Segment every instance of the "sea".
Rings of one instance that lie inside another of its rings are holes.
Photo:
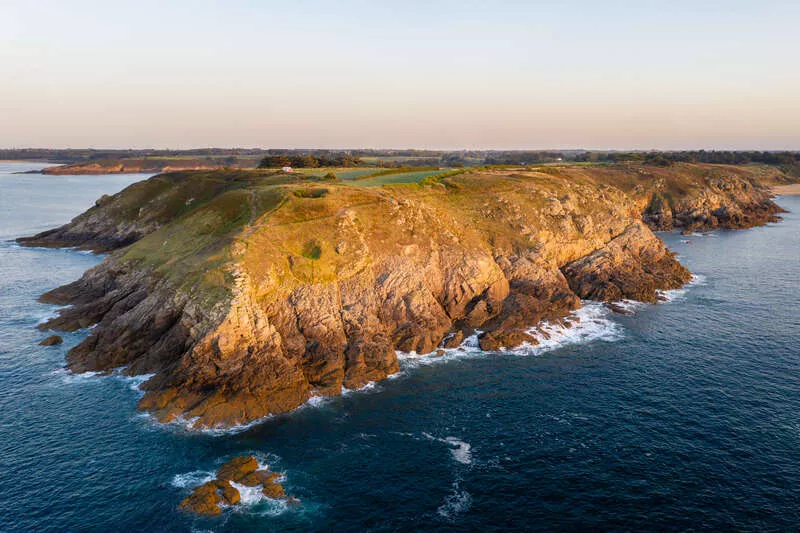
[[[717,231],[697,235],[659,234],[696,277],[685,289],[665,293],[666,301],[657,305],[627,303],[632,315],[612,314],[598,304],[586,303],[573,329],[552,328],[542,344],[509,352],[482,352],[468,339],[465,349],[434,358],[401,353],[401,372],[388,380],[248,426],[227,431],[199,432],[177,425],[160,425],[135,408],[142,378],[67,373],[64,368],[65,353],[87,335],[86,330],[67,334],[59,347],[37,345],[47,334],[34,329],[58,309],[35,301],[42,292],[76,279],[104,257],[70,249],[20,248],[12,239],[59,225],[85,210],[102,194],[113,193],[146,175],[52,176],[17,173],[42,168],[42,164],[0,162],[0,532],[362,531],[795,531],[800,529],[800,196],[776,199],[788,211],[782,222],[744,231]],[[195,485],[209,479],[224,460],[247,453],[282,474],[286,492],[301,500],[295,507],[248,492],[242,503],[211,519],[182,514],[176,507]]]

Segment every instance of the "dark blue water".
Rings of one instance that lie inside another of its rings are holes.
[[[44,336],[33,327],[54,308],[34,302],[40,292],[74,279],[100,259],[72,251],[22,249],[4,241],[0,248],[0,531],[296,531],[631,530],[796,530],[800,521],[800,220],[800,197],[785,197],[778,202],[792,211],[783,223],[758,229],[688,238],[671,233],[663,236],[690,269],[704,277],[667,304],[639,307],[635,315],[608,317],[592,307],[586,312],[582,339],[561,338],[562,347],[536,354],[474,354],[438,362],[406,360],[404,373],[365,392],[358,392],[272,420],[238,434],[208,435],[155,425],[135,411],[136,384],[123,378],[70,376],[59,370],[66,352],[85,333],[68,334],[62,347],[44,348],[36,344]],[[0,168],[0,235],[3,241],[61,223],[90,205],[100,194],[117,190],[136,177],[56,177],[8,175],[8,164]],[[304,502],[296,509],[263,499],[208,521],[183,515],[174,510],[188,490],[229,456],[252,452],[286,475],[286,490]]]

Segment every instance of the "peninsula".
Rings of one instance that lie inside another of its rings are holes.
[[[69,306],[40,329],[69,332],[95,325],[86,339],[69,352],[66,363],[73,372],[106,371],[121,367],[130,375],[151,374],[139,405],[162,421],[190,420],[196,428],[233,426],[294,409],[316,395],[336,395],[398,372],[397,351],[424,353],[458,346],[465,337],[478,331],[481,348],[494,351],[536,341],[536,326],[543,320],[568,322],[584,299],[611,302],[628,299],[657,303],[661,291],[682,287],[692,277],[652,230],[745,228],[776,220],[781,209],[770,199],[770,184],[788,182],[777,167],[678,163],[667,166],[626,163],[550,166],[488,167],[421,173],[407,184],[375,177],[340,179],[330,172],[287,173],[272,169],[175,172],[158,175],[98,200],[96,205],[64,226],[18,241],[25,246],[76,247],[110,254],[77,281],[43,294],[40,301]]]

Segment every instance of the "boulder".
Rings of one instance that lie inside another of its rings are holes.
[[[222,497],[223,503],[230,505],[235,505],[241,500],[241,496],[239,492],[236,488],[232,486],[230,482],[226,480],[216,480],[216,485],[220,492]]]
[[[39,344],[42,346],[52,346],[59,345],[63,343],[63,338],[58,335],[52,335],[42,340]]]
[[[236,457],[227,462],[220,467],[217,472],[217,479],[225,481],[234,481],[238,482],[249,474],[255,472],[259,467],[257,460],[251,456]]]
[[[287,497],[281,484],[273,482],[270,482],[263,486],[262,492],[267,498],[279,499]]]
[[[191,494],[181,502],[179,507],[181,510],[203,515],[217,515],[221,513],[221,509],[219,505],[222,501],[222,497],[218,492],[218,486],[216,481],[210,481],[195,488]]]
[[[456,348],[460,346],[463,341],[464,337],[463,332],[459,330],[451,334],[444,339],[442,343],[442,347],[447,349],[452,348]]]

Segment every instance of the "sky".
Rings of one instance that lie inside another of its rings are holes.
[[[645,1],[501,1],[441,0],[327,1],[87,1],[0,0],[0,147],[190,148],[195,147],[507,149],[800,149],[800,30],[800,1]]]

